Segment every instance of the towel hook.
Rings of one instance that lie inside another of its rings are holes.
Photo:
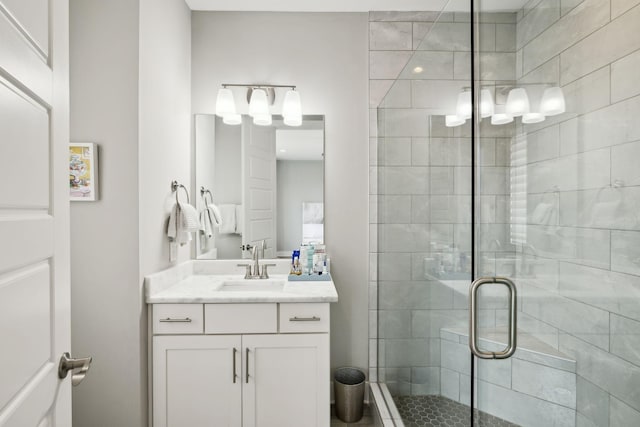
[[[210,190],[208,189],[206,189],[202,186],[201,185],[200,193],[205,203],[205,207],[207,204],[207,195],[209,196],[209,200],[212,205],[213,203],[213,196]]]
[[[181,184],[177,183],[179,182],[175,180],[171,182],[171,189],[176,195],[176,203],[179,203],[179,194],[178,190],[181,188],[183,189],[186,195],[187,199],[187,203],[190,203],[189,197],[189,193],[185,186]]]

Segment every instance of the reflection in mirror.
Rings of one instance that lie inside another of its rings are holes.
[[[264,258],[291,257],[291,250],[298,249],[301,243],[324,243],[324,116],[304,116],[302,125],[298,127],[285,126],[281,117],[275,115],[271,126],[256,126],[249,116],[244,116],[240,126],[226,125],[217,115],[195,115],[195,171],[196,207],[201,214],[201,219],[211,218],[211,227],[204,227],[195,240],[196,257],[200,259],[234,259],[251,257],[251,247],[262,240],[266,242]],[[212,196],[202,193],[201,189],[210,191]]]

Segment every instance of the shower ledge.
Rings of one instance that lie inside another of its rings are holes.
[[[567,355],[554,348],[530,334],[521,332],[518,334],[517,349],[513,357],[523,360],[536,363],[574,373],[576,372],[576,361]],[[480,348],[489,351],[498,351],[503,350],[506,346],[505,338],[508,334],[506,327],[499,327],[497,328],[480,328],[478,332]],[[458,343],[468,345],[469,337],[468,329],[460,328],[442,328],[440,331],[440,339],[451,341]]]

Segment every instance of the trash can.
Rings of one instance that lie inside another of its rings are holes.
[[[360,369],[349,367],[337,368],[334,374],[334,386],[335,408],[336,415],[342,422],[351,423],[359,421],[363,415],[363,406],[365,386],[365,375]]]

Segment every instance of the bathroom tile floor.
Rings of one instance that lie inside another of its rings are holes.
[[[394,397],[394,401],[406,427],[466,427],[470,425],[469,418],[469,407],[465,405],[443,397],[430,395],[426,396],[398,396]],[[474,411],[475,427],[517,427],[517,425],[480,411]]]
[[[370,411],[369,407],[365,405],[364,409],[364,413],[362,419],[355,423],[345,423],[341,421],[336,417],[334,407],[332,404],[331,411],[331,427],[344,427],[348,426],[367,427],[374,427],[374,422],[372,417]]]

